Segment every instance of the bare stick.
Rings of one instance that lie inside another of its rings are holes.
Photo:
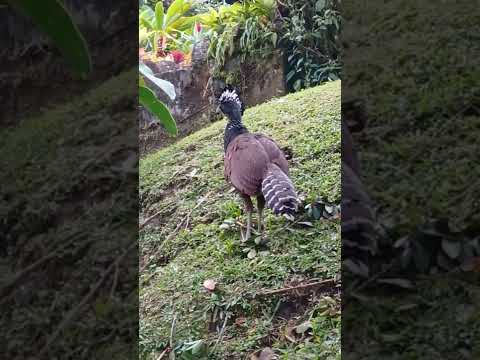
[[[146,219],[143,223],[139,225],[139,231],[141,230],[149,223],[154,219],[163,213],[165,209],[161,208],[163,209],[157,212],[153,215]]]
[[[214,354],[216,349],[218,345],[222,339],[225,331],[227,322],[230,316],[230,315],[228,312],[225,316],[225,318],[221,329],[219,333],[219,335],[213,348],[211,354]]]
[[[168,346],[159,356],[156,360],[161,360],[167,352],[169,350]]]
[[[190,220],[190,218],[194,210],[196,210],[201,204],[205,202],[213,191],[210,191],[203,197],[198,201],[194,208],[192,208],[190,212],[187,215],[186,220],[187,218],[185,228],[188,228]]]
[[[173,318],[172,321],[170,334],[170,338],[169,343],[170,341],[171,357],[174,360],[175,360],[174,338],[175,335],[176,325],[177,316],[175,311],[175,307],[173,305],[173,301],[172,303]]]
[[[156,257],[161,251],[163,247],[162,245],[176,235],[182,226],[188,228],[191,216],[194,210],[195,210],[204,202],[205,202],[210,195],[214,191],[211,191],[204,196],[204,197],[199,200],[195,207],[191,209],[189,213],[184,217],[182,219],[177,225],[174,231],[168,235],[159,247],[151,257]],[[140,227],[141,230],[146,224],[152,220],[152,217],[158,216],[158,213],[157,213],[145,221]],[[148,265],[148,262],[144,262],[146,263],[140,269],[140,273],[143,272]]]
[[[78,314],[83,307],[92,299],[95,294],[100,288],[109,275],[113,270],[126,256],[129,252],[131,247],[136,246],[136,241],[127,248],[125,252],[121,255],[113,262],[109,266],[104,272],[101,278],[75,308],[74,308],[65,316],[56,329],[51,335],[44,346],[39,353],[39,357],[42,357],[48,350],[50,346],[58,337],[61,333]]]
[[[49,254],[38,260],[24,269],[16,273],[11,280],[7,281],[0,289],[0,298],[4,298],[5,301],[6,296],[10,293],[14,286],[15,285],[22,280],[29,274],[35,271],[44,264],[53,258],[56,257],[59,252],[64,249],[74,241],[78,237],[74,237],[70,241],[59,248],[53,251]]]
[[[268,290],[257,294],[263,296],[268,295],[277,294],[289,292],[295,290],[303,289],[325,285],[331,285],[335,283],[335,279],[331,278],[333,279],[329,279],[306,284],[304,284],[292,287],[278,289],[272,290]]]
[[[163,244],[165,244],[165,242],[170,240],[172,237],[176,235],[176,234],[183,224],[185,220],[185,218],[183,218],[180,223],[177,224],[177,226],[173,232],[169,234],[158,248],[151,256],[151,257],[155,257],[161,252],[163,248]],[[144,265],[141,267],[139,272],[142,273],[149,264],[147,261],[146,261]]]

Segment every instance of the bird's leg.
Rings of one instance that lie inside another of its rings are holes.
[[[250,196],[244,195],[243,194],[241,195],[244,200],[245,204],[245,208],[247,215],[247,227],[245,235],[241,232],[242,239],[244,242],[248,240],[250,238],[251,234],[251,223],[253,207],[253,204],[251,200]]]
[[[257,196],[257,203],[258,223],[258,232],[262,237],[263,218],[263,211],[265,204],[265,198],[262,196],[264,195],[261,195]]]

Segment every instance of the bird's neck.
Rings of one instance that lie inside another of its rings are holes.
[[[237,115],[229,116],[229,120],[225,129],[224,138],[224,151],[226,151],[228,146],[233,139],[237,136],[241,134],[249,132],[248,131],[248,129],[242,124],[241,115]]]

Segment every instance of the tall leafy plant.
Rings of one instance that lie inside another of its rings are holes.
[[[88,48],[84,38],[74,23],[70,15],[64,6],[62,1],[56,0],[46,0],[42,1],[28,0],[0,0],[0,5],[7,6],[11,6],[30,18],[35,24],[40,29],[51,38],[54,44],[60,51],[67,62],[74,71],[82,76],[86,76],[92,70],[92,65]]]
[[[286,78],[289,88],[294,91],[316,85],[326,81],[339,79],[341,75],[341,61],[337,39],[341,30],[341,18],[339,10],[339,0],[309,0],[305,1],[293,0],[285,0],[285,9],[287,14],[284,18],[284,24],[282,36],[282,42],[287,58],[287,73]]]
[[[274,12],[276,8],[276,2],[273,0],[246,0],[241,3],[236,3],[230,6],[225,5],[198,16],[200,23],[208,29],[208,35],[210,39],[209,55],[214,61],[214,71],[218,71],[230,57],[239,56],[243,62],[248,58],[251,59],[261,58],[271,54],[272,49],[276,47],[278,38],[277,34],[274,29],[272,21],[274,17]]]
[[[165,55],[168,49],[181,48],[183,44],[181,37],[182,33],[192,34],[194,25],[196,20],[195,16],[185,16],[192,6],[192,2],[187,0],[176,0],[165,10],[163,4],[160,0],[153,8],[147,5],[142,6],[139,15],[139,22],[140,44],[154,51],[160,56]]]

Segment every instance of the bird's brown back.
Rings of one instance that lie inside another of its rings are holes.
[[[278,146],[272,139],[260,134],[247,133],[236,136],[228,146],[224,158],[224,171],[225,177],[237,190],[246,195],[251,196],[258,195],[261,191],[262,181],[267,169],[269,163],[276,163],[288,176],[288,163]]]

